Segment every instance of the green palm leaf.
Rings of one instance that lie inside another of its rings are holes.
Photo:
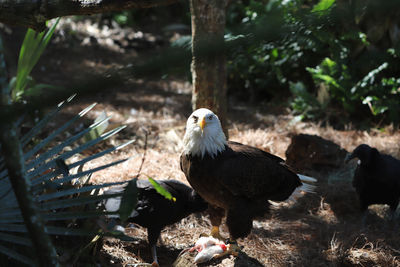
[[[86,142],[78,144],[86,134],[107,122],[109,118],[101,118],[88,127],[72,135],[61,142],[56,142],[69,128],[93,108],[95,104],[89,106],[60,127],[56,129],[40,142],[32,147],[29,146],[30,141],[42,131],[48,123],[55,120],[60,110],[71,101],[72,97],[58,105],[55,109],[46,115],[26,134],[20,138],[21,142],[26,149],[24,156],[26,167],[26,175],[31,182],[32,189],[43,219],[46,223],[46,232],[53,235],[77,236],[75,235],[91,236],[98,235],[99,231],[95,224],[89,229],[71,227],[69,223],[79,220],[86,220],[97,217],[116,213],[105,212],[96,208],[99,202],[111,197],[121,197],[123,193],[117,194],[99,195],[100,189],[109,186],[126,184],[126,182],[118,182],[94,185],[86,184],[79,184],[79,186],[73,182],[83,177],[87,180],[93,173],[128,160],[127,158],[108,163],[86,170],[82,171],[82,165],[131,144],[133,140],[77,160],[64,165],[65,160],[70,160],[83,151],[92,147],[116,134],[124,128],[124,126],[113,129],[96,137],[92,140],[87,137]],[[8,177],[8,173],[4,166],[4,159],[0,156],[0,242],[14,244],[10,246],[0,245],[0,253],[29,265],[33,262],[33,255],[29,256],[24,248],[32,245]],[[70,169],[80,166],[78,173],[69,173]],[[126,240],[124,235],[119,235]]]
[[[29,266],[34,266],[35,264],[33,260],[20,253],[19,253],[14,250],[1,245],[0,246],[0,253],[1,253],[9,257],[17,260]]]
[[[123,194],[121,200],[120,206],[118,212],[120,218],[123,222],[127,220],[132,212],[133,210],[136,206],[138,199],[138,197],[137,178],[134,178],[127,184],[123,191]]]
[[[12,91],[12,99],[15,101],[21,98],[21,97],[25,92],[29,79],[29,75],[43,53],[59,21],[58,18],[55,24],[46,32],[36,33],[33,29],[28,29],[26,34],[22,45],[20,50],[17,69],[17,74],[15,78],[15,82]]]

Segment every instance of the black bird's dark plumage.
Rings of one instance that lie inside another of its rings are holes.
[[[141,179],[137,181],[138,193],[138,202],[135,209],[128,219],[128,222],[137,224],[143,227],[147,228],[148,236],[148,242],[152,249],[153,258],[156,262],[155,248],[156,244],[162,230],[165,226],[170,225],[179,221],[190,214],[206,210],[208,206],[206,202],[190,187],[176,180],[156,180],[159,184],[176,198],[176,201],[172,201],[167,199],[156,191],[149,181]],[[105,206],[107,211],[114,211],[118,210],[120,203],[120,198],[111,198],[106,201]],[[107,191],[106,193],[115,193],[124,189],[118,188]]]
[[[376,149],[365,144],[361,144],[350,154],[346,158],[346,162],[354,158],[358,158],[359,160],[353,179],[353,187],[355,188],[359,198],[361,211],[366,211],[369,205],[376,204],[388,204],[393,214],[399,204],[400,196],[400,160],[397,159],[389,155],[382,154]]]

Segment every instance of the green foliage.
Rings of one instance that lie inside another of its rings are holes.
[[[399,99],[399,94],[400,78],[392,78],[380,77],[380,73],[388,68],[388,63],[384,63],[371,71],[358,81],[354,81],[354,77],[350,75],[348,68],[345,64],[340,66],[335,62],[329,58],[325,58],[320,65],[314,68],[307,68],[311,75],[315,84],[327,89],[328,98],[331,98],[348,113],[352,113],[356,112],[361,103],[368,106],[371,112],[375,116],[380,115],[387,112],[390,121],[398,122],[398,112],[400,112]],[[304,105],[292,105],[293,109],[299,112],[307,114],[312,110],[320,112],[326,110],[327,106],[321,106],[319,101],[303,101],[304,97],[297,92],[292,90],[292,92],[295,96],[294,103],[302,102]],[[314,117],[306,115],[310,118]]]
[[[133,25],[133,21],[134,21],[133,17],[132,12],[128,11],[120,11],[122,12],[112,14],[112,19],[120,25],[124,26],[127,25]]]
[[[235,48],[228,59],[228,87],[231,93],[238,93],[241,97],[258,98],[270,98],[274,96],[277,90],[281,91],[282,86],[288,86],[290,80],[296,80],[295,76],[301,76],[305,70],[299,70],[299,66],[303,59],[309,60],[304,55],[303,49],[307,50],[312,48],[312,44],[306,42],[302,39],[297,40],[294,36],[285,34],[282,32],[278,40],[269,41],[263,40],[257,40],[254,42],[244,42],[245,45]],[[234,37],[242,33],[236,33],[235,28],[238,23],[248,28],[262,28],[266,25],[277,24],[285,15],[288,23],[293,19],[289,15],[288,11],[293,5],[292,1],[283,6],[279,1],[249,1],[248,5],[243,4],[231,7],[230,14],[228,20],[228,33]],[[285,25],[279,25],[279,27],[285,27]]]
[[[322,63],[314,68],[305,68],[310,73],[315,84],[321,86],[325,87],[330,98],[332,98],[336,101],[340,101],[342,104],[344,109],[350,112],[352,112],[355,106],[351,105],[356,103],[351,102],[351,96],[346,88],[349,84],[349,80],[350,78],[347,67],[344,65],[339,65],[335,62],[329,58],[325,58]],[[318,111],[324,111],[321,109]]]
[[[324,0],[316,1],[300,0],[286,1],[282,0],[266,1],[238,1],[230,5],[227,16],[228,38],[234,38],[242,34],[234,30],[240,27],[249,28],[253,26],[265,27],[265,25],[273,24],[277,17],[283,18],[278,38],[255,40],[240,43],[228,56],[228,86],[230,94],[238,95],[245,100],[269,100],[278,95],[293,95],[290,105],[294,113],[310,119],[343,118],[347,116],[362,117],[366,119],[376,116],[389,122],[400,123],[400,117],[396,115],[400,111],[399,78],[400,38],[395,32],[399,24],[398,16],[395,16],[395,2],[389,1],[387,5],[378,5],[372,1],[344,1]],[[251,40],[251,33],[245,37]]]
[[[122,196],[120,206],[118,211],[119,215],[119,219],[120,218],[122,222],[125,222],[129,217],[136,206],[137,205],[138,197],[137,178],[135,178],[130,181],[124,189],[124,192]]]
[[[170,192],[165,189],[165,188],[158,184],[156,180],[155,180],[150,177],[148,177],[149,182],[151,183],[158,193],[165,197],[167,199],[172,201],[176,201],[176,198],[172,196]]]
[[[10,87],[12,90],[12,97],[13,101],[19,101],[23,96],[32,95],[39,95],[45,89],[54,88],[54,86],[42,84],[35,84],[33,79],[30,75],[33,68],[37,63],[44,51],[53,34],[56,27],[60,19],[58,19],[47,32],[36,33],[35,31],[29,28],[26,33],[24,40],[21,47],[18,61],[17,72],[16,77],[12,78],[10,82]]]
[[[330,8],[332,7],[332,6],[335,2],[335,0],[320,0],[320,2],[313,7],[312,12],[321,12],[326,11]]]
[[[104,118],[95,122],[87,128],[79,131],[70,128],[95,106],[94,104],[88,107],[51,133],[46,133],[46,138],[38,142],[32,142],[45,128],[48,123],[56,120],[61,108],[71,101],[71,97],[46,115],[25,134],[21,136],[20,141],[24,151],[25,174],[31,185],[31,191],[36,201],[46,225],[47,232],[52,235],[60,236],[74,237],[79,236],[93,236],[99,233],[97,225],[89,220],[107,214],[97,208],[98,203],[107,198],[121,196],[121,194],[100,195],[98,191],[102,188],[123,183],[120,182],[94,185],[89,183],[93,173],[123,162],[128,159],[119,160],[86,170],[82,167],[87,163],[126,146],[134,141],[117,146],[111,147],[105,150],[85,157],[80,153],[107,139],[122,130],[125,127],[119,127],[102,134],[96,138],[81,144],[78,144],[82,137],[93,129],[107,122],[108,118]],[[8,246],[0,246],[0,252],[23,263],[31,265],[33,256],[30,252],[32,244],[9,180],[7,168],[5,169],[4,158],[0,157],[0,240]],[[63,251],[68,249],[57,247]]]
[[[313,119],[318,118],[319,112],[321,108],[320,104],[314,96],[309,92],[307,90],[305,86],[302,82],[298,82],[294,83],[290,83],[290,90],[292,94],[296,96],[291,103],[291,107],[295,110],[302,115],[298,118],[305,118]]]

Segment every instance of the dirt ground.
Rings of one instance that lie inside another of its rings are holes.
[[[269,215],[254,221],[252,233],[238,242],[244,249],[237,259],[232,256],[212,261],[200,266],[400,266],[400,242],[398,226],[388,221],[388,208],[380,206],[370,207],[366,226],[362,224],[357,199],[351,185],[352,173],[355,166],[354,162],[341,168],[321,170],[305,173],[318,179],[316,194],[306,195],[295,203],[284,203],[274,207]],[[149,135],[144,164],[140,176],[143,180],[148,176],[158,179],[176,179],[188,183],[179,167],[179,162],[186,119],[191,114],[191,84],[182,78],[166,77],[138,80],[133,77],[122,86],[91,95],[79,96],[64,111],[64,116],[71,116],[95,101],[99,104],[81,122],[87,126],[103,111],[112,116],[110,127],[126,125],[126,129],[97,149],[135,139],[135,143],[84,166],[88,169],[103,163],[129,157],[127,161],[119,165],[94,174],[92,182],[96,183],[129,180],[137,174],[144,152],[145,133]],[[137,59],[139,55],[157,53],[167,36],[142,32],[137,29],[112,29],[99,28],[90,21],[75,22],[64,18],[53,42],[49,47],[34,73],[34,77],[42,82],[61,84],[71,78],[81,77],[88,73],[101,73],[111,68],[122,67]],[[299,133],[315,134],[332,141],[349,151],[362,143],[367,143],[386,153],[400,157],[400,131],[389,126],[379,130],[362,131],[354,129],[350,122],[344,131],[330,126],[322,126],[317,122],[297,122],[286,108],[270,104],[250,105],[231,100],[229,104],[229,139],[258,147],[283,158],[292,136]],[[93,256],[100,266],[128,266],[151,261],[151,255],[147,244],[146,231],[139,226],[126,229],[128,235],[137,238],[137,242],[124,242],[113,239],[101,240],[98,252]],[[206,214],[190,215],[177,224],[167,227],[162,233],[162,240],[157,249],[161,266],[171,266],[181,250],[192,246],[201,233],[209,233],[210,224]],[[67,29],[75,27],[75,35],[69,36]],[[222,235],[228,236],[227,228],[222,226]]]

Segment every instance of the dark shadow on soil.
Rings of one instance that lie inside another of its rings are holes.
[[[234,261],[234,267],[260,267],[265,266],[262,264],[256,259],[249,256],[245,253],[244,252],[240,252],[238,256]]]

